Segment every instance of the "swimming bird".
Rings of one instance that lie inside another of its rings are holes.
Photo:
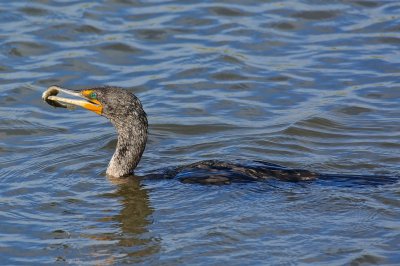
[[[108,165],[106,174],[111,177],[118,178],[132,175],[141,158],[145,148],[148,136],[148,123],[147,116],[139,99],[129,90],[123,88],[111,86],[97,87],[80,90],[73,90],[67,89],[57,86],[51,86],[42,94],[42,99],[52,106],[57,107],[68,108],[78,106],[82,107],[106,118],[113,124],[118,135],[117,145],[114,153]],[[293,169],[278,165],[262,161],[254,161],[246,164],[238,163],[226,162],[215,160],[209,160],[163,170],[161,174],[155,174],[155,176],[160,176],[176,177],[180,180],[187,183],[225,184],[233,181],[245,181],[274,178],[286,181],[305,181],[314,180],[318,178],[330,178],[344,180],[361,176],[323,175],[311,171],[300,169]],[[57,94],[64,93],[81,99],[83,100],[60,97]],[[381,181],[382,179],[375,177],[370,177],[374,180]]]

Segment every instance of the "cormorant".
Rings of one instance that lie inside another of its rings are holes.
[[[122,88],[109,86],[89,88],[81,90],[71,90],[51,85],[42,95],[44,101],[53,106],[67,108],[77,106],[85,108],[109,119],[114,126],[118,134],[117,146],[108,166],[106,175],[117,178],[131,175],[138,164],[145,149],[148,133],[148,123],[146,114],[140,101],[131,91]],[[339,180],[344,181],[349,179],[379,182],[383,181],[382,177],[372,176],[365,176],[325,174],[324,175],[301,169],[293,169],[261,161],[253,161],[247,164],[224,162],[216,160],[209,160],[164,170],[161,174],[154,174],[160,176],[176,177],[181,181],[189,183],[224,184],[234,181],[244,181],[274,178],[287,181],[306,181],[321,178]],[[77,97],[84,100],[65,98],[57,96],[60,92]]]

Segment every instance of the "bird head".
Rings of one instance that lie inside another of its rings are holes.
[[[60,86],[50,86],[42,95],[43,100],[55,107],[69,108],[79,106],[103,116],[114,122],[118,119],[126,118],[128,116],[145,116],[142,106],[138,98],[128,90],[116,87],[97,87],[80,90],[71,90],[59,87]],[[81,99],[73,99],[58,96],[59,93],[64,93],[70,95]]]

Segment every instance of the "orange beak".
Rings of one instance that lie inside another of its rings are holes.
[[[42,99],[51,105],[55,107],[70,108],[75,106],[79,106],[96,113],[102,115],[103,106],[99,101],[94,99],[90,99],[89,96],[92,90],[85,90],[81,92],[79,91],[75,91],[66,89],[56,86],[50,86],[42,95]],[[86,100],[79,100],[67,98],[56,96],[60,91],[67,94],[85,99]]]

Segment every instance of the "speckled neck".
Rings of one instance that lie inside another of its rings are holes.
[[[144,151],[147,140],[147,131],[148,125],[146,115],[143,110],[143,113],[133,113],[123,119],[110,119],[118,134],[118,139],[117,146],[108,166],[106,174],[113,177],[122,177],[131,174],[138,164]]]

